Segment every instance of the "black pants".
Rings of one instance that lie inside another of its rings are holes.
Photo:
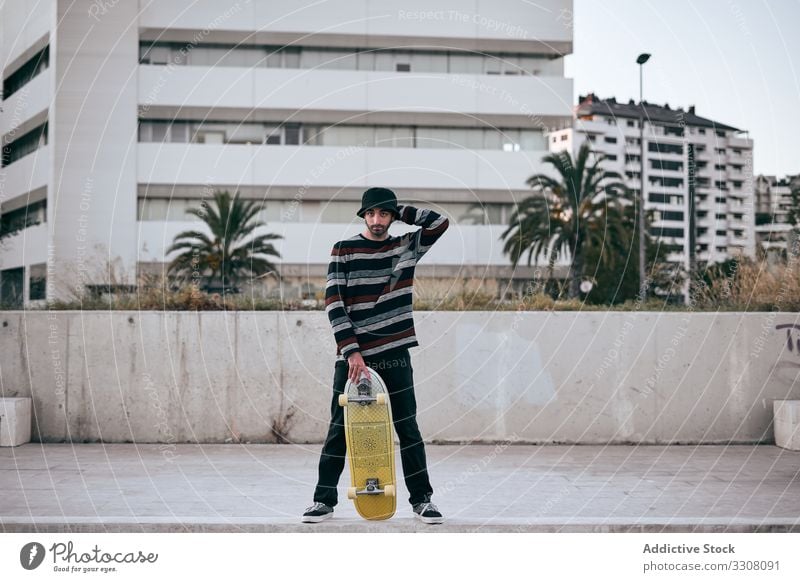
[[[424,446],[416,421],[416,403],[413,384],[413,372],[408,349],[399,349],[364,358],[366,364],[378,372],[386,384],[390,400],[394,427],[400,442],[402,466],[406,485],[410,493],[409,501],[412,505],[429,501],[433,493],[428,476]],[[347,381],[349,366],[346,361],[336,361],[331,408],[331,420],[319,463],[319,476],[313,500],[334,507],[337,503],[337,485],[345,465],[346,441],[344,426],[344,409],[338,405],[338,396],[343,393]]]

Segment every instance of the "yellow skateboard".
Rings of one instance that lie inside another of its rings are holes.
[[[369,377],[364,374],[356,384],[348,380],[343,393],[339,397],[339,404],[344,410],[347,451],[351,472],[351,486],[348,490],[348,498],[354,500],[356,509],[363,518],[370,520],[383,520],[392,517],[396,509],[396,497],[394,447],[391,410],[388,392],[382,379],[376,371],[369,369]]]

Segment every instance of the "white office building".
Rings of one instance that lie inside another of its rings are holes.
[[[549,137],[550,151],[570,150],[574,155],[587,140],[593,152],[602,156],[604,169],[618,173],[636,195],[644,188],[645,208],[655,210],[650,232],[664,242],[681,247],[683,252],[670,253],[668,260],[682,263],[689,268],[690,145],[694,151],[694,177],[696,245],[696,261],[701,262],[719,262],[736,255],[755,256],[755,223],[753,165],[753,141],[741,130],[697,115],[694,106],[685,109],[653,104],[619,103],[613,98],[600,99],[590,94],[580,97],[575,112],[574,127],[551,133]],[[642,178],[640,126],[640,117],[644,117],[644,174]]]
[[[283,235],[277,243],[285,295],[311,297],[321,291],[332,244],[363,229],[355,215],[362,191],[372,186],[390,187],[406,202],[448,214],[453,226],[418,268],[418,277],[447,283],[469,278],[504,282],[531,277],[532,268],[512,269],[499,240],[514,202],[530,193],[524,180],[548,169],[540,162],[548,149],[546,132],[572,124],[572,82],[563,74],[563,57],[572,51],[572,3],[568,0],[498,0],[468,3],[390,2],[386,0],[332,0],[321,4],[280,0],[194,1],[41,0],[34,2],[5,2],[0,8],[3,97],[0,119],[3,153],[0,175],[0,215],[5,232],[23,228],[0,242],[0,300],[12,305],[57,298],[86,286],[135,283],[138,273],[162,270],[175,234],[200,226],[184,212],[218,189],[265,203],[263,231]],[[473,203],[483,203],[483,212],[468,212]]]

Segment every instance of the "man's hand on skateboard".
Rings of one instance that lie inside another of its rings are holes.
[[[366,374],[369,378],[369,369],[364,360],[360,352],[355,352],[348,357],[349,370],[348,375],[349,380],[355,383],[359,380],[362,373]]]

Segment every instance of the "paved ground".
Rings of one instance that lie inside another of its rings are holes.
[[[388,522],[368,522],[359,518],[343,491],[350,479],[346,469],[334,518],[318,525],[301,524],[298,517],[311,502],[320,445],[228,445],[32,444],[0,450],[0,529],[5,532],[192,531],[257,531],[261,532],[368,531],[800,531],[800,454],[767,445],[705,446],[545,446],[511,445],[427,446],[436,502],[448,520],[441,526],[426,526],[412,519],[405,488],[399,487],[398,513]]]

